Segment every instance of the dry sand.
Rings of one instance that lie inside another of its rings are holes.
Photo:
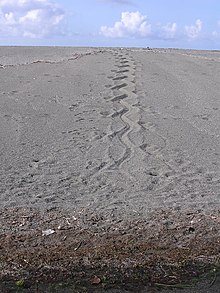
[[[135,278],[140,282],[176,284],[206,270],[208,264],[219,265],[220,213],[220,52],[165,49],[129,49],[0,47],[0,218],[2,223],[0,231],[1,278],[7,280],[21,279],[48,280],[48,275],[53,279],[59,275],[61,280],[67,278],[89,280],[93,284],[93,276],[98,274],[102,285],[104,276],[109,276],[109,284],[120,276],[124,282],[133,283]],[[133,271],[139,268],[148,274],[147,280],[138,270],[138,278]],[[48,236],[42,236],[42,231],[51,229],[55,232]],[[191,265],[187,274],[185,267]]]

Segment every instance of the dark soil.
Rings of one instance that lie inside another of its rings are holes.
[[[26,292],[87,292],[105,288],[139,288],[146,286],[153,289],[161,287],[172,288],[198,281],[204,273],[217,274],[219,265],[220,245],[220,212],[185,211],[184,214],[173,210],[155,211],[147,220],[140,216],[139,219],[127,220],[118,220],[98,215],[89,215],[85,210],[80,212],[66,211],[56,208],[42,211],[29,208],[18,208],[14,209],[1,209],[0,214],[1,229],[0,240],[0,279],[3,292],[15,292],[22,289]],[[65,291],[67,284],[72,291]]]

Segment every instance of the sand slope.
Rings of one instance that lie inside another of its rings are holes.
[[[17,213],[17,223],[14,218],[5,222],[1,228],[3,248],[8,239],[8,233],[14,237],[11,246],[13,252],[16,246],[20,254],[36,256],[45,244],[42,238],[41,231],[51,224],[50,213],[74,215],[79,222],[76,231],[69,235],[69,243],[79,236],[84,237],[84,242],[88,241],[88,231],[93,231],[93,250],[96,242],[105,241],[106,247],[112,234],[116,233],[115,239],[124,243],[141,236],[137,233],[139,228],[143,231],[140,247],[147,243],[158,243],[160,238],[171,254],[169,247],[191,247],[192,243],[201,243],[200,254],[205,246],[207,257],[217,257],[216,244],[219,240],[219,230],[215,228],[219,224],[220,184],[220,83],[220,52],[152,49],[154,50],[135,49],[53,48],[14,48],[0,47],[0,199],[2,219],[13,213]],[[30,241],[25,244],[21,252],[16,240],[19,233],[28,235]],[[131,256],[136,264],[140,261],[139,255],[131,249]],[[40,238],[37,251],[30,244],[36,237]],[[121,240],[120,230],[129,232],[128,238]],[[33,214],[34,224],[29,218],[30,210]],[[114,249],[109,254],[109,260],[115,254]],[[2,255],[7,259],[8,251],[3,251]],[[171,237],[176,232],[178,241]],[[68,252],[69,247],[64,246],[64,251]],[[57,242],[63,240],[56,235]],[[195,250],[189,258],[195,257]],[[23,224],[23,218],[29,219]],[[18,261],[15,254],[14,263]],[[152,233],[152,238],[146,231]],[[29,251],[30,245],[34,251]],[[81,255],[85,256],[86,250]],[[104,237],[99,239],[97,235]]]
[[[20,64],[7,61],[1,69],[0,97],[1,177],[1,205],[10,207],[28,205],[40,207],[44,206],[59,205],[76,208],[87,207],[98,210],[111,210],[123,208],[128,211],[146,212],[162,206],[180,208],[192,207],[201,208],[216,208],[219,204],[219,188],[220,184],[219,169],[220,130],[219,79],[219,54],[210,52],[206,53],[174,50],[114,50],[79,52],[72,49],[72,55],[65,59],[57,49],[44,49],[44,55],[35,58],[36,48],[31,59],[30,48],[28,58]],[[14,53],[13,60],[19,50],[10,48]],[[2,57],[6,49],[1,48]],[[5,60],[1,57],[1,64]]]

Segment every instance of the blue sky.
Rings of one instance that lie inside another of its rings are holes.
[[[220,49],[220,0],[214,0],[101,0],[81,0],[76,1],[58,0],[0,0],[0,45],[34,45],[89,46],[150,47],[169,47],[184,48],[207,49]]]

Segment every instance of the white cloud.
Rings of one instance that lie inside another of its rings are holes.
[[[195,23],[195,25],[187,26],[185,26],[185,34],[186,34],[188,38],[193,39],[197,38],[202,30],[202,21],[199,19],[197,19]]]
[[[64,13],[55,3],[48,0],[0,0],[0,34],[37,38],[45,37],[56,33],[61,33],[61,23],[64,17]]]
[[[107,37],[111,37],[114,38],[131,36],[134,37],[145,37],[150,35],[151,33],[151,26],[152,25],[147,22],[147,17],[143,15],[138,11],[136,12],[122,12],[121,16],[121,20],[115,23],[113,27],[102,26],[100,30],[101,34],[102,34]]]
[[[175,23],[169,23],[166,25],[161,27],[160,30],[161,31],[160,34],[161,38],[168,39],[174,39],[176,35],[177,29],[177,24]]]

